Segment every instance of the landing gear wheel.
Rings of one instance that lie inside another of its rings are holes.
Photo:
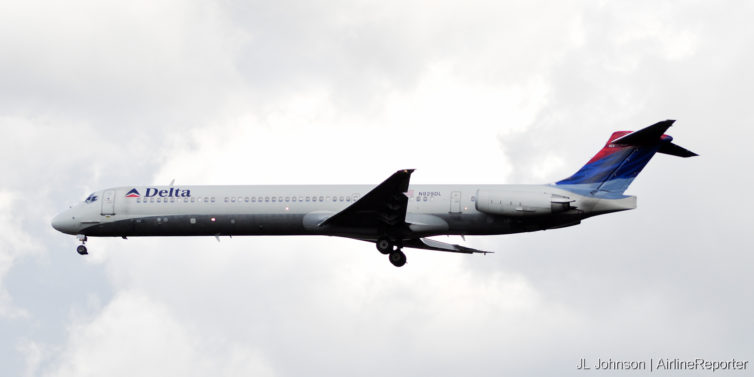
[[[407,260],[407,259],[405,254],[399,249],[394,251],[389,254],[389,260],[394,266],[399,267],[404,266]]]
[[[85,244],[87,240],[88,239],[86,235],[82,234],[77,234],[77,238],[82,244],[78,246],[76,250],[78,254],[83,255],[87,255],[88,253]]]
[[[88,254],[87,249],[85,245],[79,245],[76,250],[78,254],[82,255],[86,255]]]
[[[393,244],[391,240],[385,237],[380,237],[376,242],[376,246],[379,252],[386,255],[390,254],[393,250],[394,245]]]

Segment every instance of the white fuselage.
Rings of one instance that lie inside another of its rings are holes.
[[[53,226],[62,232],[90,236],[174,236],[197,235],[334,235],[367,240],[375,240],[379,230],[345,226],[321,227],[323,221],[354,203],[375,187],[366,185],[266,185],[262,186],[146,186],[112,188],[93,193],[87,200],[57,216],[53,221]],[[405,194],[408,198],[405,221],[415,236],[420,237],[441,234],[503,234],[554,228],[578,224],[581,219],[599,214],[635,208],[635,196],[618,199],[601,199],[576,194],[551,185],[411,185]],[[558,213],[549,212],[549,201],[545,207],[526,202],[534,195],[540,197],[557,197],[568,203],[568,208]],[[481,211],[491,203],[503,209]],[[481,192],[488,202],[483,207],[478,201]]]

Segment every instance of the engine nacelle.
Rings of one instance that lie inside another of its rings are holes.
[[[476,201],[476,209],[481,212],[497,215],[514,216],[537,216],[563,212],[571,208],[570,203],[575,201],[565,196],[541,191],[488,190],[478,190]]]

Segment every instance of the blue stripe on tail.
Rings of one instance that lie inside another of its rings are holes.
[[[697,155],[671,143],[672,137],[663,134],[675,121],[667,120],[634,132],[619,131],[613,134],[603,148],[577,172],[570,177],[557,182],[557,186],[571,191],[598,196],[614,197],[621,196],[650,160],[658,152],[672,154],[684,157],[688,157]]]

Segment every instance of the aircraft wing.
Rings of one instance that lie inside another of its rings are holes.
[[[406,247],[449,252],[464,253],[468,254],[477,253],[485,254],[494,252],[480,250],[466,247],[459,245],[445,243],[427,238],[419,238],[406,241],[403,241],[403,246]]]
[[[385,227],[390,228],[404,225],[408,201],[406,194],[413,169],[406,169],[398,171],[348,207],[323,221],[319,226],[375,227]]]

